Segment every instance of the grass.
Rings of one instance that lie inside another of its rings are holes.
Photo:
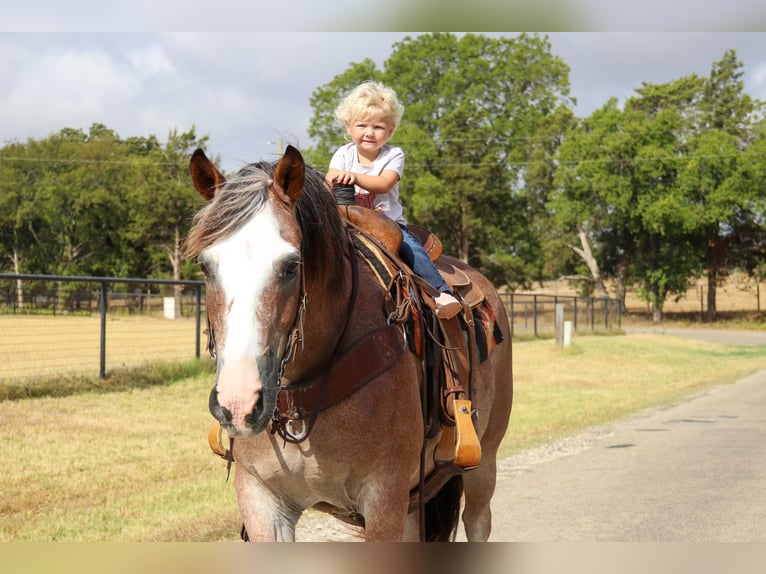
[[[0,541],[122,541],[235,539],[239,527],[232,484],[226,482],[225,464],[207,448],[206,435],[211,419],[205,407],[211,384],[210,376],[199,376],[169,385],[111,393],[83,393],[61,398],[43,398],[0,402],[2,417],[0,462],[5,470],[0,481],[3,496],[0,505]]]
[[[66,396],[0,401],[0,493],[0,541],[191,541],[238,540],[239,522],[232,482],[226,482],[225,462],[211,453],[205,441],[211,419],[207,411],[207,399],[213,376],[204,372],[167,384],[135,388],[78,390]],[[550,339],[517,343],[514,349],[515,406],[502,452],[503,456],[625,416],[639,409],[667,404],[703,388],[731,382],[766,365],[766,347],[729,347],[652,335],[578,337],[568,350],[559,350]]]
[[[106,378],[102,379],[95,375],[77,374],[65,374],[57,376],[46,376],[11,379],[0,384],[0,401],[42,397],[65,397],[71,395],[90,392],[118,392],[168,384],[179,380],[215,372],[215,362],[207,359],[172,362],[167,361],[146,363],[140,366],[120,368],[108,372]]]
[[[501,454],[505,456],[555,439],[574,434],[588,427],[620,419],[631,413],[651,407],[667,405],[693,393],[715,385],[733,382],[757,370],[766,368],[766,347],[734,347],[648,334],[610,337],[578,337],[574,346],[564,350],[558,348],[550,341],[533,341],[516,344],[514,351],[514,365],[515,393],[513,413]]]
[[[16,380],[35,378],[54,378],[70,376],[99,374],[100,318],[96,316],[0,315],[0,383]],[[170,360],[179,361],[193,359],[195,355],[196,321],[190,317],[171,320],[149,317],[111,315],[106,324],[106,370],[111,371],[135,367],[144,363]]]

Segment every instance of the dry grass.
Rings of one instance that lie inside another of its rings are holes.
[[[99,317],[24,315],[0,315],[0,382],[26,378],[35,378],[73,374],[99,374],[100,324]],[[109,317],[106,329],[106,370],[130,367],[147,362],[166,360],[187,360],[195,357],[196,323],[194,319],[184,318],[174,320],[146,317],[125,317]]]
[[[758,285],[744,274],[732,274],[717,290],[716,306],[719,312],[757,313],[766,311],[766,282],[762,282]],[[707,306],[707,284],[706,279],[699,279],[680,297],[671,299],[666,302],[663,308],[664,313],[671,314],[698,315],[702,305]],[[561,295],[579,295],[575,287],[567,281],[550,281],[543,284],[536,292]],[[649,310],[647,303],[640,298],[635,292],[631,291],[626,295],[626,306],[629,313],[638,314],[646,314]],[[615,296],[612,289],[610,296]]]
[[[239,523],[232,483],[225,483],[225,463],[209,451],[205,436],[211,420],[206,403],[213,376],[206,375],[163,386],[110,393],[85,393],[59,398],[41,398],[0,402],[0,493],[0,541],[68,541],[237,540]],[[730,382],[745,374],[766,366],[766,349],[718,346],[653,335],[578,338],[572,348],[561,352],[550,340],[519,343],[515,348],[516,401],[503,455],[609,421],[641,408],[664,403],[711,385]]]
[[[211,419],[205,408],[211,379],[198,378],[162,387],[109,394],[89,393],[65,397],[0,402],[0,464],[5,470],[0,478],[0,541],[118,541],[235,539],[239,529],[232,484],[227,482],[224,464],[207,448],[206,435]]]

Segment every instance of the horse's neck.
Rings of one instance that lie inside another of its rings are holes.
[[[303,322],[303,344],[298,346],[294,360],[286,367],[285,378],[294,381],[309,378],[327,368],[344,332],[347,323],[351,318],[350,306],[352,294],[351,266],[347,259],[345,266],[344,275],[347,279],[342,291],[332,290],[323,285],[306,284],[307,304]]]

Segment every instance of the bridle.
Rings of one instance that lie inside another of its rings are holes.
[[[309,418],[305,418],[303,414],[291,409],[283,413],[279,408],[279,395],[289,390],[290,382],[284,376],[285,369],[295,358],[298,345],[303,349],[304,337],[304,318],[308,304],[308,296],[305,286],[305,275],[302,264],[300,268],[300,282],[299,301],[291,327],[280,352],[277,397],[270,425],[271,432],[277,434],[287,443],[297,444],[306,440],[315,422],[327,392],[328,383],[342,346],[356,299],[358,288],[358,262],[352,251],[350,251],[352,290],[342,330],[332,354],[329,366],[320,382],[319,394]],[[217,360],[215,332],[207,315],[207,329],[208,339],[207,350],[212,358]],[[351,241],[349,236],[348,241],[350,246]]]
[[[334,348],[329,364],[319,382],[319,391],[308,420],[303,413],[288,407],[287,411],[280,411],[280,405],[279,395],[283,394],[286,398],[285,403],[289,405],[290,387],[296,383],[289,381],[283,376],[284,368],[295,358],[295,350],[299,342],[303,345],[303,316],[307,307],[308,298],[301,269],[301,302],[297,309],[293,327],[290,331],[280,365],[279,382],[276,402],[271,422],[271,432],[277,434],[287,443],[297,444],[307,439],[322,408],[332,374],[340,354],[357,296],[358,288],[358,260],[351,249],[349,255],[351,267],[351,293],[344,321],[343,328]],[[350,237],[347,237],[349,246],[351,244]],[[296,425],[300,425],[300,429],[295,430]]]

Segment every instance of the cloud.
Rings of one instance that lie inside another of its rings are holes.
[[[210,135],[210,151],[222,155],[227,170],[258,158],[271,158],[276,154],[279,140],[303,147],[311,145],[306,132],[311,115],[310,99],[313,91],[347,69],[350,64],[370,57],[381,68],[396,42],[408,34],[402,32],[384,33],[211,33],[193,32],[189,33],[73,34],[0,34],[0,142],[45,137],[64,128],[87,129],[95,122],[102,123],[124,137],[154,134],[162,141],[171,129],[186,130],[195,124],[198,135]],[[661,84],[692,73],[708,76],[713,62],[721,58],[726,49],[734,48],[745,65],[746,89],[755,97],[766,98],[766,34],[721,33],[554,33],[549,34],[553,51],[569,66],[572,95],[578,99],[577,115],[588,115],[612,96],[625,99],[644,81]]]

